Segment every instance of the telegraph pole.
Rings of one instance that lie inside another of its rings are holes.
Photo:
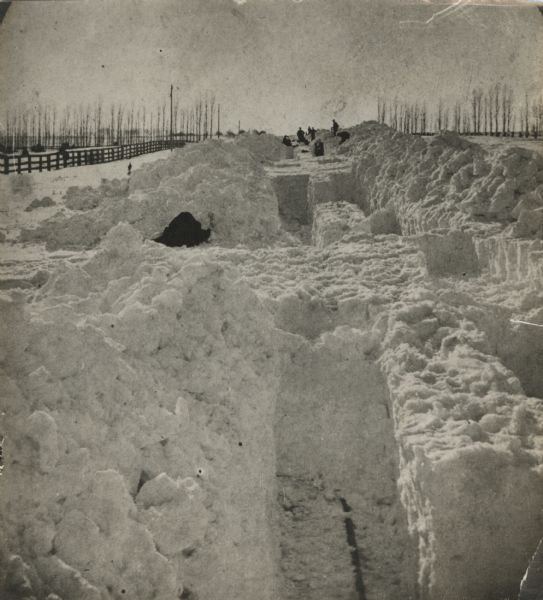
[[[219,139],[221,135],[220,122],[220,104],[218,104],[218,130],[217,128],[218,134]]]
[[[172,152],[173,150],[173,84],[171,84],[170,95],[170,148]]]

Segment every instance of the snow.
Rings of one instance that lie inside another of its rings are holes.
[[[209,141],[137,164],[128,181],[113,162],[108,173],[86,173],[77,189],[69,168],[62,184],[46,173],[1,181],[8,194],[0,265],[4,466],[0,484],[0,589],[8,599],[23,597],[102,600],[195,597],[205,600],[348,599],[356,592],[345,518],[354,524],[367,598],[449,600],[515,597],[528,562],[543,534],[543,328],[543,241],[538,219],[543,179],[543,158],[528,148],[473,142],[450,133],[423,140],[368,122],[350,130],[351,139],[340,146],[327,134],[324,158],[301,153],[287,160],[278,138],[247,133],[234,141]],[[210,243],[193,248],[167,248],[151,241],[180,211],[188,211],[213,231]],[[56,204],[26,211],[36,196],[53,198]]]
[[[172,152],[167,158],[143,165],[132,174],[129,185],[119,180],[104,181],[96,191],[91,188],[66,190],[64,208],[32,229],[22,229],[20,241],[45,242],[48,250],[93,248],[116,223],[125,222],[132,224],[147,238],[156,238],[179,212],[191,212],[204,228],[213,227],[213,241],[222,245],[235,245],[239,243],[258,245],[279,241],[280,231],[276,199],[257,159],[240,144],[223,144],[214,140]]]
[[[147,247],[128,225],[118,225],[107,237],[102,248],[82,267],[67,264],[54,273],[29,306],[6,298],[4,328],[7,386],[2,386],[10,395],[4,427],[10,433],[4,449],[10,463],[2,482],[2,513],[11,517],[3,531],[4,539],[24,551],[29,577],[63,597],[82,597],[88,588],[94,591],[88,597],[117,596],[173,598],[194,579],[213,590],[221,587],[224,598],[235,598],[240,586],[246,586],[243,563],[248,561],[264,578],[273,568],[269,552],[270,525],[266,518],[273,492],[274,467],[271,419],[276,383],[270,319],[248,287],[237,283],[230,266],[181,254],[177,267],[167,262],[168,251],[150,243]],[[54,532],[43,552],[37,552],[28,523],[41,523]],[[78,573],[76,590],[62,573],[66,564]],[[215,575],[202,576],[209,563],[222,565]],[[253,596],[268,597],[258,581],[254,581]],[[207,546],[208,535],[217,542]],[[138,490],[142,478],[148,481]]]
[[[514,217],[514,210],[529,210],[529,218],[533,217],[534,206],[543,207],[543,155],[527,148],[491,146],[487,148],[449,132],[426,139],[397,132],[376,124],[364,124],[352,130],[353,137],[339,150],[355,156],[355,175],[362,209],[372,211],[391,206],[395,212],[403,234],[408,235],[439,228],[476,228],[477,223],[498,222],[505,227]],[[541,236],[512,226],[510,234],[514,237],[528,237]],[[526,208],[518,206],[524,202]]]

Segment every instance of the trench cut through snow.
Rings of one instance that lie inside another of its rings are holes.
[[[538,224],[537,194],[543,191],[543,161],[518,150],[492,154],[449,133],[426,141],[370,123],[357,127],[337,155],[280,162],[281,142],[271,136],[240,136],[230,144],[214,141],[181,151],[133,172],[129,182],[103,181],[99,188],[72,188],[62,200],[62,210],[34,207],[35,228],[22,229],[18,243],[46,243],[46,251],[90,249],[52,269],[53,254],[20,272],[28,288],[0,300],[0,330],[5,337],[6,415],[5,466],[0,489],[0,530],[7,543],[0,548],[0,595],[46,598],[52,592],[63,600],[112,598],[214,600],[499,600],[516,595],[521,576],[543,533],[543,405],[543,396],[541,328],[512,322],[519,317],[543,325],[543,240],[521,238]],[[176,253],[150,240],[170,246],[202,246]],[[512,202],[529,208],[513,216]],[[52,212],[40,221],[35,210]]]
[[[275,428],[278,468],[278,497],[280,508],[281,586],[283,600],[344,600],[403,599],[409,597],[414,578],[412,549],[407,531],[406,516],[399,500],[396,482],[398,475],[397,452],[388,405],[388,392],[378,366],[353,345],[341,344],[334,338],[324,338],[315,343],[304,341],[291,348],[292,340],[287,335],[279,397],[277,402]]]
[[[456,600],[454,587],[467,592],[470,586],[481,598],[489,589],[500,589],[510,595],[520,577],[521,559],[509,567],[507,559],[498,584],[487,573],[477,582],[472,552],[450,547],[442,530],[435,544],[432,531],[421,530],[416,536],[418,515],[409,506],[410,516],[399,498],[399,488],[409,502],[419,502],[416,481],[399,483],[399,459],[406,460],[405,449],[397,448],[389,405],[389,390],[379,367],[354,348],[338,350],[328,337],[318,335],[333,328],[334,319],[313,308],[297,310],[312,322],[301,326],[300,314],[289,323],[288,309],[280,311],[280,328],[305,336],[308,342],[282,350],[288,360],[283,366],[281,389],[277,406],[275,429],[277,449],[280,515],[282,598],[289,600],[359,599],[392,600],[418,597],[433,600],[435,593]],[[404,230],[418,247],[427,278],[439,288],[441,278],[475,280],[489,264],[471,233],[458,229],[425,234],[431,223],[418,223],[391,208],[379,209],[366,200],[366,191],[357,187],[347,167],[332,173],[277,173],[273,178],[282,224],[305,242],[321,247],[366,234],[400,234]],[[517,375],[527,394],[542,397],[541,370],[533,367],[542,361],[541,340],[535,328],[512,328],[507,316],[495,314],[504,334],[497,333],[490,306],[476,305],[480,316],[474,321],[489,339],[489,350]],[[448,512],[439,495],[429,500],[437,506],[433,517],[437,532],[447,520]],[[501,543],[502,531],[494,532],[484,523],[480,524],[481,547],[495,539]],[[520,532],[526,527],[526,518],[515,514]],[[453,562],[436,559],[444,552],[454,554]],[[534,490],[526,501],[528,512],[533,511]],[[337,501],[348,515],[339,523]],[[436,582],[425,578],[430,567],[436,574]],[[451,516],[454,523],[463,511],[453,510]],[[346,541],[338,534],[337,527],[345,527]],[[432,516],[426,513],[425,518],[431,530]],[[371,214],[367,220],[358,204]],[[462,582],[461,569],[470,571]],[[496,506],[498,520],[501,507]]]

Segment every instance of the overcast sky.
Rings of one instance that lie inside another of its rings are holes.
[[[243,127],[265,129],[280,133],[311,124],[328,126],[333,115],[345,125],[376,117],[376,96],[383,92],[413,98],[455,97],[465,95],[471,87],[501,80],[514,84],[519,96],[528,88],[533,94],[543,89],[543,17],[534,6],[460,6],[432,5],[424,0],[28,0],[13,2],[0,26],[0,105],[40,102],[59,105],[92,102],[101,96],[105,104],[115,101],[155,104],[168,98],[170,81],[176,86],[176,100],[188,106],[198,91],[213,90],[222,106],[224,129],[236,127],[239,118]]]

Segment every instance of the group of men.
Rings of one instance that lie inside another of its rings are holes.
[[[317,131],[312,127],[308,125],[307,132],[307,136],[303,129],[300,126],[296,135],[298,144],[309,145],[310,141],[315,141]],[[349,139],[350,135],[348,132],[340,132],[338,135],[339,125],[335,119],[333,119],[331,130],[332,134],[341,138],[340,144]],[[317,140],[314,146],[318,146],[315,153],[317,156],[324,154],[324,148],[321,140]],[[285,135],[282,141],[285,146],[292,147],[292,139],[287,135]]]
[[[297,132],[297,139],[299,143],[304,143],[302,144],[308,145],[310,142],[315,140],[316,132],[316,130],[310,126],[308,126],[307,133],[308,137],[309,135],[310,140],[308,140],[305,133],[301,127],[300,126]]]

